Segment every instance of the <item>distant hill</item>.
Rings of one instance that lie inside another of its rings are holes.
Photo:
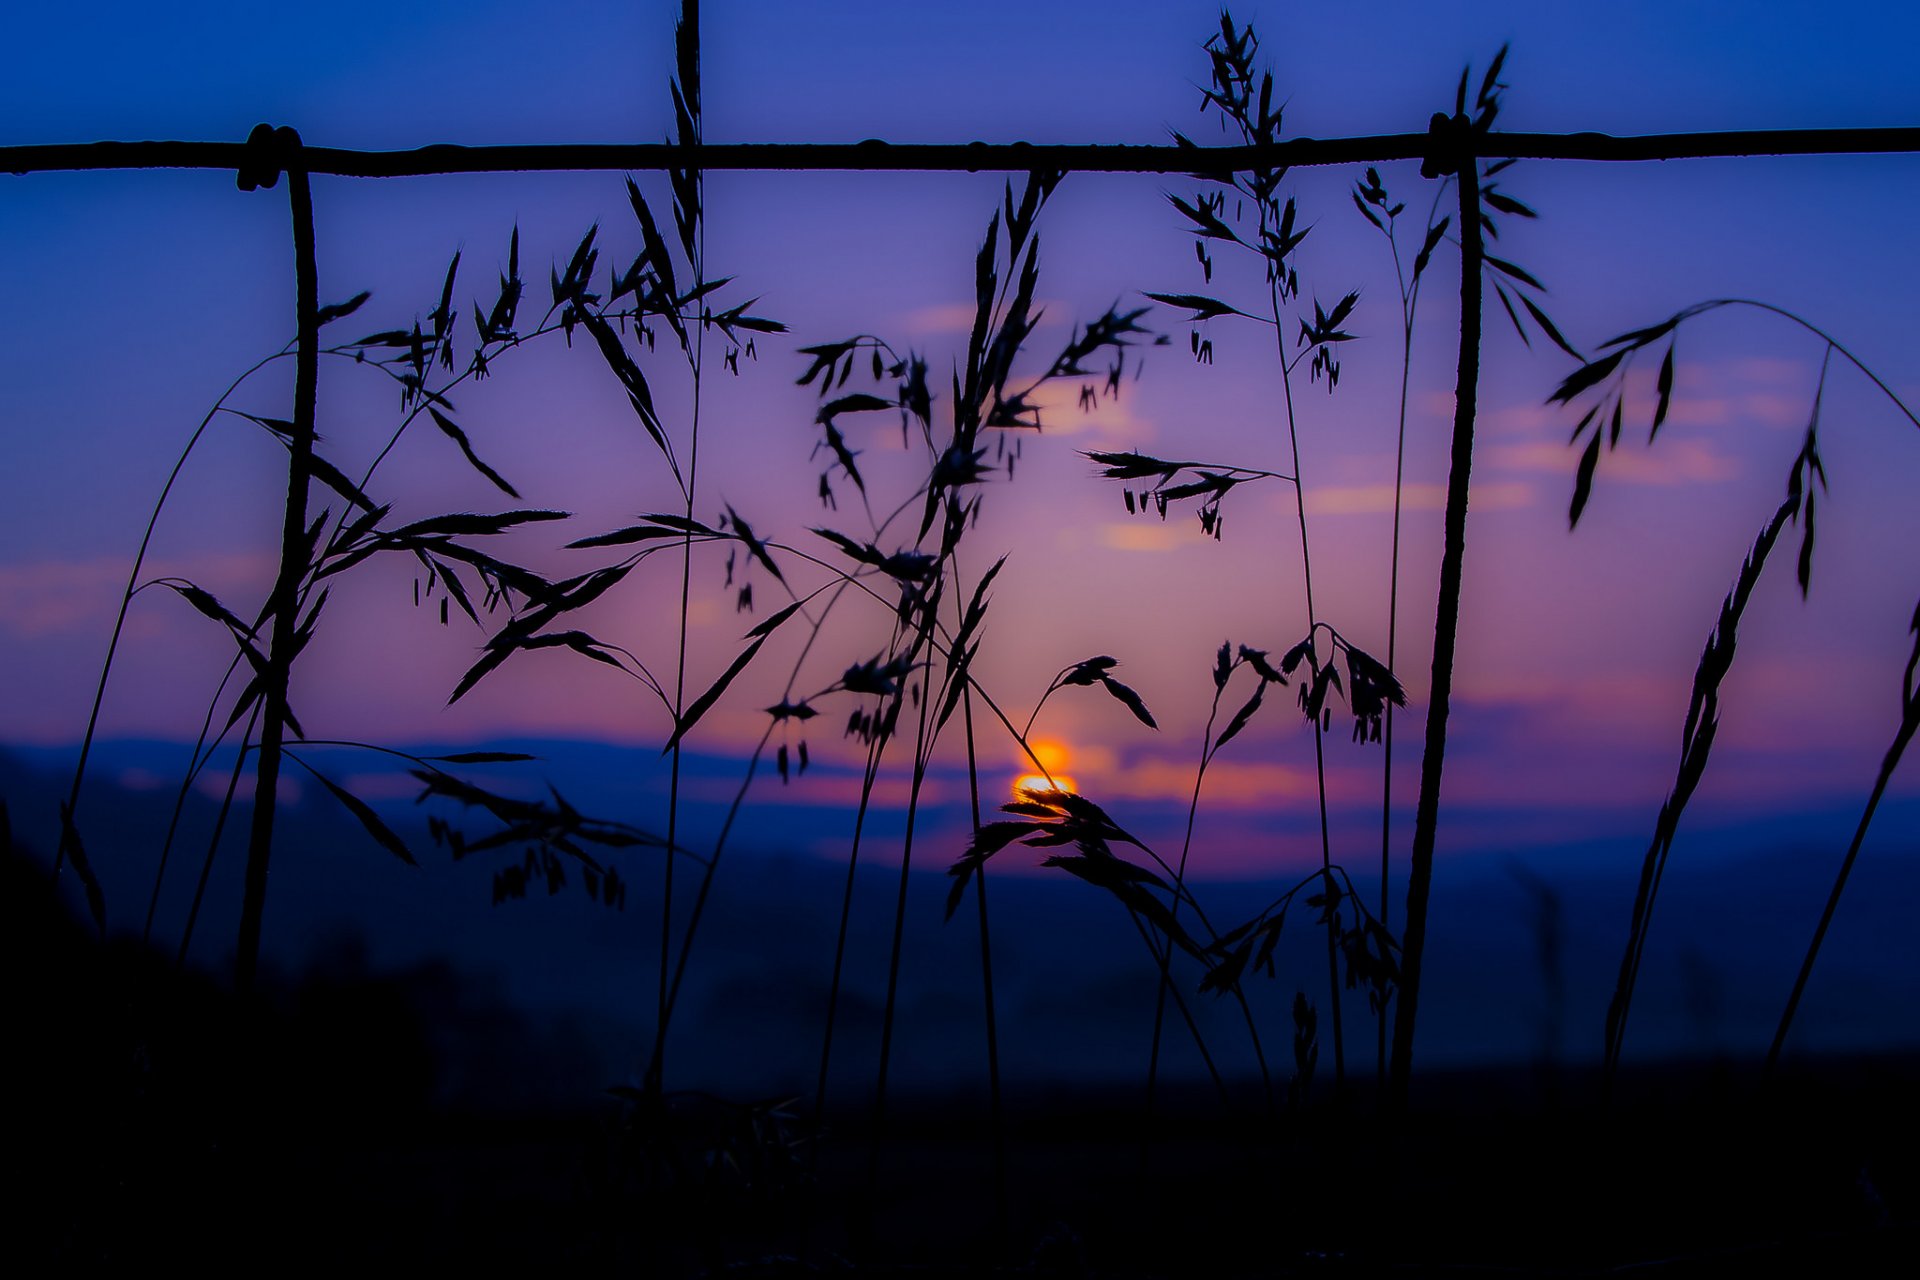
[[[589,901],[576,876],[558,892],[492,906],[492,871],[518,857],[503,851],[456,862],[426,837],[423,813],[400,794],[381,803],[422,861],[409,868],[375,845],[343,810],[310,792],[285,810],[266,923],[269,965],[289,980],[299,972],[437,975],[427,1011],[472,1050],[465,1088],[476,1098],[590,1094],[635,1072],[650,1047],[659,967],[660,854],[642,848],[617,854],[628,889],[624,911]],[[1640,850],[1616,841],[1444,859],[1437,877],[1418,1054],[1432,1066],[1593,1060],[1631,898]],[[730,1093],[813,1089],[846,866],[819,854],[845,815],[791,804],[778,809],[789,846],[776,846],[761,822],[723,860],[669,1044],[675,1082]],[[1630,1056],[1756,1056],[1764,1050],[1853,818],[1838,812],[1750,831],[1735,825],[1682,834],[1665,886],[1628,1044]],[[1003,1069],[1014,1084],[1123,1083],[1144,1079],[1155,972],[1125,913],[1099,890],[1060,875],[996,873],[988,880]],[[1801,1052],[1911,1047],[1920,1042],[1920,933],[1910,925],[1920,866],[1909,804],[1890,809],[1862,861],[1795,1027]],[[894,1077],[900,1089],[941,1092],[985,1079],[977,909],[971,897],[951,923],[942,923],[947,867],[960,847],[950,820],[920,847],[911,881]],[[139,935],[174,791],[158,783],[185,753],[169,743],[105,743],[82,808],[82,828],[104,883],[115,934]],[[883,820],[855,877],[834,1085],[857,1097],[870,1088],[898,880],[896,841]],[[598,815],[658,826],[651,814],[606,812],[628,785],[645,803],[649,754],[591,743],[534,744],[573,802]],[[1328,997],[1321,938],[1302,907],[1277,958],[1279,978],[1248,981],[1270,1060],[1285,1061],[1295,989],[1324,1009]],[[0,787],[18,840],[45,865],[54,843],[64,752],[0,751]],[[191,956],[196,967],[220,973],[232,955],[245,824],[234,818],[212,872]],[[153,939],[169,956],[179,940],[217,805],[198,791],[188,796]],[[1226,1070],[1253,1070],[1238,1009],[1193,989],[1198,972],[1185,972],[1186,995]],[[1274,884],[1203,882],[1196,888],[1218,928],[1248,916],[1276,892]],[[1345,993],[1351,1069],[1371,1071],[1375,1033],[1361,993]],[[1169,1032],[1164,1070],[1176,1080],[1202,1070],[1186,1034]],[[683,864],[675,913],[684,922],[699,869]],[[519,1064],[480,1051],[490,1040],[519,1044]],[[689,815],[696,834],[714,818],[710,799]],[[1816,850],[1800,832],[1825,829],[1836,843]],[[694,780],[738,766],[695,761]],[[80,903],[70,875],[62,887],[71,911]]]

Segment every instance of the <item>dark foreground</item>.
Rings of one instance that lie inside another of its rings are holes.
[[[521,1267],[651,1275],[1047,1276],[1906,1275],[1920,1273],[1920,1060],[1910,1056],[1796,1062],[1769,1086],[1747,1064],[1677,1064],[1632,1072],[1604,1108],[1593,1075],[1524,1069],[1422,1076],[1407,1120],[1385,1121],[1368,1078],[1336,1091],[1325,1068],[1296,1106],[1248,1081],[1227,1091],[1163,1088],[1150,1114],[1143,1084],[1114,1092],[1070,1084],[1009,1094],[1003,1108],[1005,1186],[996,1178],[996,1130],[985,1094],[896,1099],[879,1126],[869,1099],[827,1108],[682,1093],[584,1098],[574,1110],[449,1107],[440,1080],[474,1064],[449,1061],[420,1005],[432,987],[364,978],[308,980],[249,1005],[133,946],[98,944],[16,863],[3,890],[10,924],[1,941],[8,994],[4,1152],[10,1262],[123,1270],[179,1262],[201,1272],[335,1264]]]

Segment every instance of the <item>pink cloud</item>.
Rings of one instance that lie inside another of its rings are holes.
[[[72,632],[105,634],[113,619],[131,562],[126,559],[101,557],[85,560],[41,560],[0,564],[0,629],[23,639]],[[188,579],[219,595],[266,588],[273,562],[265,554],[224,553],[187,559],[149,560],[143,578],[175,577]],[[166,593],[149,590],[146,598],[157,601]],[[144,611],[142,604],[135,604],[136,615]],[[251,611],[233,603],[236,612]],[[193,616],[180,604],[180,612]]]
[[[860,799],[862,780],[855,776],[821,774],[791,775],[792,780],[784,787],[779,783],[770,751],[754,784],[759,789],[766,778],[767,789],[758,793],[763,801],[776,798],[782,803],[822,807],[852,813]],[[886,771],[876,780],[869,803],[874,809],[905,812],[912,799],[911,779],[902,771]],[[930,807],[966,799],[964,778],[958,787],[932,774],[922,781],[919,804]],[[738,788],[737,779],[708,779],[684,784],[697,799],[716,804],[731,803]],[[983,806],[989,800],[983,779]]]
[[[1306,508],[1310,516],[1376,515],[1390,513],[1394,506],[1394,486],[1389,483],[1314,487],[1308,490]],[[1532,506],[1536,495],[1532,486],[1522,481],[1498,481],[1470,486],[1470,505],[1479,510],[1517,509]],[[1402,508],[1409,511],[1444,511],[1447,489],[1439,483],[1417,482],[1403,485],[1401,492]]]
[[[1104,377],[1098,376],[1087,379],[1059,379],[1043,383],[1029,398],[1029,403],[1039,408],[1045,435],[1098,435],[1099,441],[1090,447],[1113,449],[1130,446],[1152,439],[1156,433],[1154,425],[1134,412],[1139,398],[1123,391],[1118,397],[1107,394]],[[1083,404],[1082,389],[1090,386],[1096,391],[1095,397]]]
[[[1207,540],[1192,519],[1169,520],[1165,522],[1145,521],[1106,524],[1099,527],[1100,544],[1109,549],[1125,552],[1163,553],[1187,549]]]
[[[1721,482],[1739,474],[1736,460],[1700,439],[1661,440],[1654,448],[1627,447],[1611,450],[1601,459],[1600,473],[1606,480],[1629,484],[1667,486]],[[1559,475],[1571,478],[1578,461],[1576,451],[1561,443],[1541,441],[1532,443],[1496,446],[1488,451],[1488,465],[1506,471]]]
[[[914,335],[953,334],[964,335],[970,332],[976,309],[973,303],[953,302],[924,306],[907,312],[901,320],[904,331]]]

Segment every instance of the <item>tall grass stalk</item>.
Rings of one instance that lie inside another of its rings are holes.
[[[235,974],[236,987],[243,995],[252,991],[256,981],[287,715],[288,686],[299,631],[297,609],[300,585],[306,573],[311,553],[307,524],[308,494],[312,478],[318,367],[318,316],[316,251],[310,182],[298,159],[299,139],[291,130],[282,130],[279,139],[288,151],[287,177],[293,224],[298,326],[293,424],[279,568],[267,607],[273,624],[264,669],[260,674],[262,719]]]
[[[985,1044],[989,1077],[989,1118],[993,1156],[995,1239],[999,1250],[1004,1254],[1008,1235],[1008,1162],[1001,1079],[998,1024],[992,957],[992,940],[985,871],[983,867],[975,886],[979,928]],[[968,775],[969,811],[974,830],[982,825],[978,755],[973,712],[973,692],[966,668],[969,660],[965,654],[960,656],[962,678],[966,679],[961,692]],[[964,613],[959,614],[956,624],[964,630]],[[956,592],[956,611],[960,608]],[[958,580],[958,566],[953,569]]]
[[[1391,255],[1400,302],[1402,344],[1398,393],[1388,592],[1387,670],[1397,671],[1397,629],[1407,421],[1410,395],[1411,349],[1423,273],[1450,219],[1435,220],[1447,189],[1444,180],[1437,190],[1425,221],[1423,244],[1408,274],[1397,237],[1398,217],[1404,206],[1391,201],[1375,170],[1370,168],[1354,194],[1356,207],[1383,235]],[[1380,871],[1378,919],[1390,925],[1393,792],[1393,756],[1396,704],[1390,700],[1384,707]],[[1383,1097],[1388,1077],[1389,1003],[1383,1002],[1376,1011],[1376,1080]]]
[[[682,0],[681,15],[676,31],[676,56],[679,78],[675,97],[682,146],[697,146],[701,139],[702,104],[699,71],[699,0]],[[673,995],[669,963],[673,938],[674,874],[676,857],[664,858],[656,1033],[646,1084],[657,1093],[662,1086],[665,1065],[664,1048]],[[705,324],[696,324],[691,335],[692,345],[687,352],[692,384],[688,462],[682,514],[689,523],[693,522],[698,473]],[[681,541],[680,592],[672,713],[677,726],[685,712],[685,682],[691,590],[693,536],[690,531]],[[676,175],[676,189],[690,191],[692,208],[683,211],[693,230],[684,240],[696,292],[704,283],[705,220],[702,196],[703,172],[695,168]],[[669,851],[678,847],[683,735],[676,733],[670,747],[669,794],[666,835]],[[698,903],[703,907],[711,880],[710,873],[702,882]],[[691,945],[693,929],[690,925],[687,942]]]
[[[1269,291],[1278,360],[1281,366],[1286,426],[1295,482],[1292,486],[1300,538],[1304,594],[1310,634],[1318,634],[1319,618],[1314,602],[1312,568],[1298,440],[1298,425],[1292,391],[1291,372],[1283,337],[1281,301],[1278,282],[1270,274]],[[1326,933],[1326,947],[1330,1007],[1332,1018],[1336,1093],[1344,1093],[1346,1080],[1341,986],[1339,974],[1337,930],[1330,916]],[[1323,871],[1331,888],[1332,863],[1324,752],[1325,721],[1317,718],[1311,728],[1314,747],[1317,808]],[[1262,231],[1266,230],[1264,205]]]
[[[1421,167],[1422,177],[1455,181],[1462,278],[1454,416],[1443,523],[1443,544],[1434,632],[1432,676],[1408,880],[1397,1012],[1394,1021],[1386,1096],[1389,1108],[1402,1111],[1406,1105],[1424,954],[1457,633],[1481,352],[1484,289],[1489,281],[1505,315],[1524,344],[1532,347],[1529,324],[1567,356],[1585,361],[1529,292],[1545,294],[1545,286],[1523,266],[1486,252],[1486,238],[1497,235],[1496,214],[1532,220],[1538,214],[1490,180],[1514,162],[1510,157],[1482,166],[1477,142],[1492,130],[1507,86],[1500,79],[1508,51],[1504,45],[1492,58],[1470,103],[1471,66],[1461,73],[1452,116],[1437,112],[1429,123],[1429,151]],[[1413,268],[1416,281],[1451,219],[1433,224],[1430,213],[1426,240]],[[1403,377],[1402,418],[1404,435],[1405,394]]]
[[[1196,255],[1209,282],[1214,269],[1209,247],[1221,241],[1252,251],[1262,259],[1266,296],[1260,316],[1212,298],[1188,294],[1148,294],[1157,301],[1191,309],[1196,323],[1228,314],[1272,326],[1281,381],[1281,416],[1286,428],[1300,545],[1309,654],[1322,626],[1316,609],[1292,373],[1305,360],[1315,381],[1325,372],[1330,391],[1339,378],[1336,345],[1353,337],[1340,328],[1358,298],[1351,292],[1327,312],[1316,302],[1312,323],[1299,319],[1301,352],[1289,353],[1286,324],[1295,315],[1300,283],[1291,257],[1312,228],[1297,228],[1295,202],[1278,198],[1284,167],[1222,177],[1238,200],[1251,199],[1257,211],[1255,239],[1247,241],[1224,220],[1225,194],[1200,198],[1194,205],[1170,196],[1196,238]],[[1282,139],[1283,105],[1276,107],[1272,72],[1254,73],[1259,41],[1251,27],[1240,27],[1223,11],[1219,31],[1206,42],[1212,73],[1202,108],[1219,110],[1223,128],[1232,128],[1243,145],[1277,145]],[[1199,513],[1204,532],[1220,537],[1220,498],[1254,473],[1201,471],[1197,481],[1169,489],[1164,486],[1183,465],[1140,458],[1132,469],[1108,467],[1112,478],[1160,477],[1160,486],[1150,493],[1164,516],[1168,499],[1206,495]],[[1331,838],[1325,775],[1323,699],[1330,683],[1319,678],[1324,666],[1315,655],[1311,663],[1317,679],[1311,692],[1302,689],[1302,705],[1313,722],[1317,805],[1323,873],[1332,892]],[[1333,1027],[1336,1089],[1345,1096],[1345,1051],[1339,961],[1339,923],[1329,912],[1326,945],[1329,1001]],[[1202,343],[1195,328],[1192,345],[1196,359],[1211,361],[1212,342]]]
[[[1460,601],[1480,359],[1483,259],[1480,175],[1465,114],[1457,113],[1445,127],[1450,153],[1437,159],[1456,174],[1461,254],[1461,283],[1456,398],[1443,529],[1443,547],[1436,611],[1430,693],[1407,891],[1399,1001],[1394,1023],[1389,1086],[1389,1105],[1404,1110],[1407,1098],[1423,962]]]
[[[929,660],[923,670],[922,653],[930,653],[938,596],[924,603],[925,619],[908,652],[904,682],[910,688],[917,675],[922,693],[918,700],[918,717],[899,876],[887,970],[878,1063],[872,1109],[874,1131],[869,1164],[869,1189],[877,1192],[880,1149],[886,1135],[888,1091],[911,868],[923,786],[931,763],[935,733],[928,732],[934,699]]]
[[[868,745],[868,764],[855,814],[855,860],[882,757],[908,698],[914,702],[915,719],[900,877],[895,899],[872,1109],[874,1134],[869,1183],[877,1187],[880,1146],[884,1143],[911,870],[925,788],[942,729],[975,687],[969,670],[987,608],[985,592],[1000,565],[984,574],[961,609],[957,550],[978,516],[979,488],[990,475],[983,433],[1040,426],[1033,395],[1050,379],[1088,374],[1081,361],[1104,348],[1123,348],[1140,312],[1108,314],[1074,333],[1063,352],[1030,385],[1010,384],[1014,365],[1037,323],[1038,241],[1033,228],[1058,176],[1035,172],[1016,200],[1011,182],[1005,192],[1006,272],[1000,271],[1001,215],[996,210],[975,261],[976,306],[963,370],[955,369],[950,432],[935,433],[926,362],[916,354],[884,362],[886,344],[864,336],[802,349],[814,362],[799,382],[820,381],[822,445],[834,458],[821,477],[820,497],[833,507],[832,476],[837,469],[858,488],[876,539],[864,542],[825,528],[815,530],[854,562],[853,573],[879,573],[898,591],[889,643],[879,656],[849,668],[840,687],[877,698],[872,711],[857,710],[848,728]],[[868,489],[836,420],[840,414],[898,409],[904,433],[916,431],[930,469],[912,494],[885,522],[874,522]],[[873,380],[898,379],[894,397],[857,393],[830,398],[852,374],[858,352],[870,346]],[[923,508],[919,530],[906,550],[888,553],[876,542],[885,526],[914,503]],[[828,1008],[837,1010],[852,892],[851,859]],[[983,909],[982,992],[991,998],[990,922]],[[823,1102],[831,1060],[833,1020],[830,1012],[817,1095]],[[947,594],[954,593],[958,624],[948,636],[939,618]],[[970,735],[966,746],[973,791],[977,794],[978,745]],[[990,1068],[997,1077],[997,1024],[988,1010]],[[1007,450],[999,454],[1010,478],[1019,449]]]
[[[815,1116],[823,1116],[825,1112],[840,994],[843,989],[846,949],[850,930],[854,892],[866,823],[887,739],[878,736],[867,743],[867,756],[861,780],[860,799],[855,811],[845,881],[839,913],[822,1036],[822,1043],[815,1098]]]
[[[1913,426],[1920,427],[1920,418],[1883,380],[1826,330],[1779,306],[1750,299],[1718,298],[1684,308],[1658,323],[1624,333],[1601,344],[1600,353],[1567,376],[1548,401],[1569,404],[1586,395],[1593,400],[1572,435],[1574,445],[1585,439],[1569,510],[1570,525],[1576,525],[1590,498],[1603,453],[1617,447],[1621,434],[1626,374],[1638,355],[1664,344],[1648,444],[1656,438],[1672,404],[1678,330],[1693,319],[1729,307],[1752,308],[1781,318],[1821,340],[1824,349],[1805,438],[1788,474],[1785,496],[1754,541],[1721,608],[1698,665],[1682,736],[1682,754],[1672,789],[1663,803],[1641,871],[1618,978],[1607,1010],[1604,1087],[1609,1097],[1617,1074],[1628,1019],[1659,890],[1681,818],[1708,765],[1718,723],[1721,687],[1736,657],[1738,626],[1770,555],[1790,523],[1802,528],[1796,578],[1804,601],[1811,583],[1817,496],[1827,485],[1819,447],[1819,426],[1829,370],[1836,355],[1860,371]],[[1897,734],[1838,876],[1769,1051],[1768,1068],[1774,1067],[1819,947],[1889,773],[1910,736],[1911,666],[1908,690],[1903,698],[1901,734]]]

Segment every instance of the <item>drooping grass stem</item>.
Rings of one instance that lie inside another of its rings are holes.
[[[1203,736],[1201,757],[1197,768],[1186,821],[1181,852],[1173,880],[1175,891],[1169,906],[1170,917],[1176,918],[1187,890],[1185,879],[1205,774],[1218,747],[1213,738],[1224,682],[1216,686]],[[1155,1110],[1166,1001],[1173,988],[1171,973],[1172,946],[1168,945],[1159,955],[1159,978],[1147,1079],[1147,1113],[1150,1118]],[[1231,990],[1243,1012],[1270,1113],[1275,1104],[1271,1075],[1249,1002],[1239,984],[1235,982]]]
[[[250,377],[271,362],[288,354],[284,348],[259,360],[234,379],[200,421],[174,463],[151,512],[130,570],[98,677],[67,800],[68,815],[76,821],[82,788],[104,701],[105,693],[131,606],[162,511],[189,458],[226,400]],[[56,851],[55,874],[59,874],[65,862],[66,847],[63,842]],[[150,935],[152,916],[150,907],[146,928]]]

